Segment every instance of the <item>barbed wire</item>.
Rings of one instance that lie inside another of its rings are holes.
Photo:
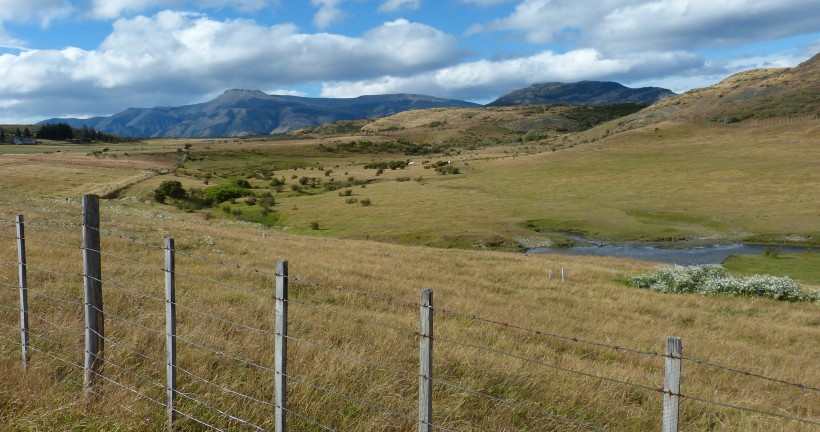
[[[106,341],[106,343],[120,348],[138,356],[145,359],[164,366],[166,365],[166,360],[159,359],[126,346],[102,335],[98,332],[93,329],[89,329],[92,333]]]
[[[53,296],[39,291],[40,290],[33,290],[30,288],[26,288],[29,295],[36,298],[37,297],[44,298],[50,300],[55,301],[66,304],[77,305],[81,306],[84,304],[82,300],[69,299],[60,297]]]
[[[90,279],[114,288],[121,292],[123,292],[133,296],[147,299],[155,301],[164,303],[166,299],[155,296],[152,296],[129,288],[121,284],[113,279],[109,279],[103,280],[92,276],[84,275],[82,276]]]
[[[581,421],[557,414],[551,413],[542,409],[533,407],[515,402],[507,399],[497,397],[483,392],[457,385],[446,380],[435,378],[431,378],[433,382],[452,388],[459,391],[463,391],[474,395],[484,397],[517,409],[521,409],[541,414],[564,423],[574,425],[585,429],[606,432],[606,430],[597,426],[582,422]]]
[[[418,419],[403,413],[375,404],[350,396],[346,394],[312,382],[293,376],[286,374],[282,375],[293,381],[336,396],[351,402],[387,413],[414,422],[418,421]]]
[[[538,360],[499,350],[483,346],[461,342],[445,338],[431,336],[432,339],[467,348],[475,349],[520,360],[529,363],[586,377],[595,379],[624,385],[645,390],[648,390],[660,393],[666,393],[663,389],[617,379],[613,378],[600,376],[593,374],[563,367]]]
[[[202,401],[199,400],[182,392],[174,390],[174,393],[180,396],[221,415],[231,420],[233,420],[248,426],[257,430],[261,432],[271,432],[264,428],[253,423],[233,415]]]
[[[108,358],[101,358],[98,356],[92,354],[93,357],[102,361],[102,362],[106,367],[111,366],[128,374],[132,376],[145,383],[149,384],[153,386],[161,389],[165,389],[165,385],[156,381],[156,380],[149,378],[143,376],[122,366],[120,366],[114,363]]]
[[[679,394],[679,397],[707,404],[719,406],[726,408],[749,412],[761,415],[789,420],[817,426],[820,426],[820,422],[808,419],[781,414],[763,411],[752,408],[738,406],[706,399],[704,399],[684,394]]]
[[[375,319],[362,317],[362,316],[339,311],[333,309],[325,308],[295,301],[288,298],[287,303],[307,308],[346,317],[355,320],[369,323],[401,333],[416,335],[418,331],[395,326],[384,321]]]
[[[666,355],[653,351],[645,351],[627,347],[586,340],[575,337],[566,336],[529,328],[476,315],[464,313],[445,308],[429,306],[432,310],[459,317],[500,326],[524,332],[575,343],[611,349],[616,351],[620,351],[656,357],[666,357]]]
[[[173,411],[197,423],[201,425],[209,428],[212,430],[219,432],[228,432],[224,430],[205,422],[190,415],[181,411],[174,406]]]
[[[112,318],[116,320],[132,326],[155,334],[160,334],[164,335],[166,333],[162,330],[159,330],[148,327],[126,318],[113,314],[110,312],[105,312],[101,309],[95,306],[90,304],[86,304],[86,306],[97,311],[98,312],[103,313],[104,316]]]
[[[176,335],[176,339],[196,348],[215,355],[235,361],[248,365],[267,372],[276,373],[274,369],[251,361],[246,359],[228,354],[222,351],[211,348],[192,341],[186,338]]]
[[[337,286],[331,286],[325,285],[302,278],[300,278],[298,282],[315,287],[320,288],[338,291],[344,293],[391,303],[406,306],[411,306],[417,308],[421,306],[419,303],[415,302],[382,295],[360,290],[355,290]]]
[[[202,377],[181,367],[177,364],[175,368],[184,374],[190,376],[195,379],[227,393],[229,393],[254,402],[274,408],[278,407],[276,404],[258,399],[254,397],[220,385],[212,381]]]
[[[222,281],[204,276],[201,276],[183,272],[175,271],[174,272],[175,275],[208,282],[215,284],[215,285],[235,289],[240,288],[245,291],[252,292],[253,290],[243,286]],[[163,269],[163,272],[167,272],[167,270]]]
[[[361,363],[365,364],[385,370],[410,376],[417,377],[420,375],[416,372],[411,372],[380,363],[374,362],[363,358],[359,356],[347,353],[340,350],[322,347],[317,343],[303,339],[294,337],[286,334],[284,337],[289,340],[308,345],[316,349],[331,353],[338,357],[346,358]]]
[[[808,390],[816,392],[820,392],[820,388],[809,385],[787,381],[778,378],[774,378],[746,371],[736,369],[707,361],[682,356],[680,359],[693,363],[718,369],[737,374],[765,380],[786,385],[793,386],[801,390]]]
[[[217,315],[201,311],[191,307],[185,306],[177,302],[171,303],[176,306],[178,310],[187,311],[194,313],[198,315],[203,316],[216,321],[235,326],[240,328],[257,332],[265,333],[269,333],[271,331],[250,326],[229,320],[225,318],[221,317]]]
[[[37,266],[26,262],[25,266],[27,270],[32,270],[58,276],[77,277],[82,277],[83,275],[79,273],[73,272],[74,273],[60,271]]]

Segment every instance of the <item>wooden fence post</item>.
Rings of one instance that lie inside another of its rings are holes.
[[[167,421],[167,431],[173,431],[176,418],[175,404],[177,385],[176,373],[177,369],[176,330],[176,311],[175,288],[175,251],[173,238],[165,238],[165,292],[166,314],[166,399]]]
[[[21,339],[23,368],[26,372],[30,358],[29,347],[29,323],[27,293],[27,275],[24,228],[24,219],[22,215],[18,215],[16,220],[17,234],[18,258],[19,291],[20,307]]]
[[[681,369],[682,347],[682,340],[678,337],[671,336],[667,338],[666,347],[664,393],[663,400],[664,404],[663,417],[663,432],[679,432],[679,414],[680,392]]]
[[[432,432],[432,395],[433,361],[433,293],[431,289],[425,289],[421,291],[420,314],[420,339],[419,387],[419,409],[418,428],[419,432]]]
[[[96,392],[92,389],[98,382],[97,378],[101,372],[104,359],[104,320],[102,294],[102,287],[99,222],[99,197],[95,195],[83,195],[82,199],[83,215],[83,268],[84,282],[85,324],[86,328],[85,337],[84,381],[86,392],[86,398],[92,397]]]
[[[287,328],[288,302],[288,261],[277,261],[276,268],[276,305],[275,310],[276,314],[275,331],[275,359],[274,363],[275,381],[275,432],[286,432],[286,413],[287,393],[286,389],[287,379]]]

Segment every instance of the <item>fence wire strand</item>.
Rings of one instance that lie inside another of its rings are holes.
[[[484,397],[505,405],[519,409],[523,409],[532,412],[544,415],[560,422],[580,427],[584,429],[606,432],[606,429],[564,416],[548,412],[542,409],[533,407],[498,397],[479,391],[461,386],[442,379],[433,378],[432,381],[441,385],[478,396]]]
[[[211,405],[186,394],[182,392],[174,390],[174,393],[180,396],[221,415],[231,420],[233,420],[257,430],[263,432],[270,432],[270,431],[260,426],[241,418],[235,416]]]

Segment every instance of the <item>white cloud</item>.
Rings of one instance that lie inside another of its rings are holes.
[[[472,27],[472,31],[513,31],[522,33],[527,41],[535,44],[568,41],[580,46],[589,46],[594,42],[600,47],[622,52],[628,51],[693,49],[704,46],[730,46],[743,44],[763,38],[778,38],[817,30],[817,18],[820,14],[820,3],[815,0],[728,0],[717,3],[711,0],[599,0],[592,8],[588,3],[574,0],[523,0],[510,15],[487,24]]]
[[[282,89],[275,89],[277,90],[266,91],[265,93],[272,95],[284,95],[289,96],[308,97],[308,94],[304,92],[292,90]]]
[[[68,0],[0,0],[0,23],[16,20],[23,21],[37,21],[44,26],[48,26],[52,20],[68,16],[74,8]]]
[[[322,97],[349,97],[364,94],[401,93],[413,93],[432,94],[438,96],[476,100],[496,97],[509,91],[536,83],[553,81],[572,82],[583,80],[614,79],[621,77],[652,77],[663,76],[682,69],[698,68],[703,62],[693,55],[680,52],[669,53],[649,52],[637,55],[613,57],[606,57],[594,49],[581,49],[562,54],[546,51],[532,56],[498,61],[483,60],[465,63],[407,77],[385,76],[373,79],[353,81],[335,81],[323,83]]]
[[[165,11],[151,17],[139,16],[115,21],[112,32],[97,49],[36,50],[0,56],[0,100],[21,100],[14,110],[0,108],[0,119],[11,116],[22,117],[38,111],[50,117],[76,112],[110,114],[129,106],[178,105],[202,100],[216,89],[240,88],[253,89],[285,88],[335,79],[355,81],[383,75],[402,76],[440,68],[460,58],[456,38],[429,26],[402,20],[388,22],[356,37],[324,33],[308,34],[298,32],[294,25],[263,26],[247,20],[216,21],[200,14]]]
[[[325,29],[337,21],[344,17],[344,12],[338,7],[344,0],[311,0],[311,4],[319,7],[319,9],[314,16],[313,24],[319,29]]]
[[[472,4],[482,6],[490,6],[507,3],[510,3],[517,0],[457,0],[461,3],[466,4]]]
[[[415,10],[419,8],[421,4],[421,0],[387,0],[382,3],[378,9],[379,12],[383,12],[387,13],[396,12],[400,10]]]
[[[90,16],[100,19],[115,19],[130,14],[143,12],[155,8],[165,9],[166,8],[175,8],[187,6],[194,6],[200,8],[209,8],[213,9],[232,8],[247,12],[257,11],[269,6],[274,6],[279,4],[279,0],[202,0],[197,2],[189,0],[90,0],[90,8],[89,12]]]

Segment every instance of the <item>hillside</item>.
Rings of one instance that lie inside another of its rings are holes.
[[[652,124],[669,119],[675,119],[730,124],[747,120],[820,114],[820,53],[810,59],[793,68],[759,69],[746,71],[733,75],[714,85],[689,91],[683,94],[665,99],[637,114],[627,117],[621,121],[622,125],[632,127]]]
[[[230,90],[209,102],[179,107],[131,108],[109,117],[98,117],[87,119],[50,119],[40,123],[67,123],[76,128],[86,125],[100,131],[130,137],[227,137],[277,133],[347,119],[380,117],[408,110],[436,107],[468,107],[477,105],[468,102],[435,98],[430,96],[402,94],[358,97],[347,99],[315,98],[275,95],[268,95],[260,91],[240,90]]]
[[[502,96],[488,105],[493,106],[524,105],[543,104],[605,104],[628,103],[651,104],[676,94],[669,90],[656,87],[647,87],[635,89],[627,87],[615,82],[587,81],[583,81],[575,83],[563,83],[555,82],[536,84],[523,89],[519,89]]]

